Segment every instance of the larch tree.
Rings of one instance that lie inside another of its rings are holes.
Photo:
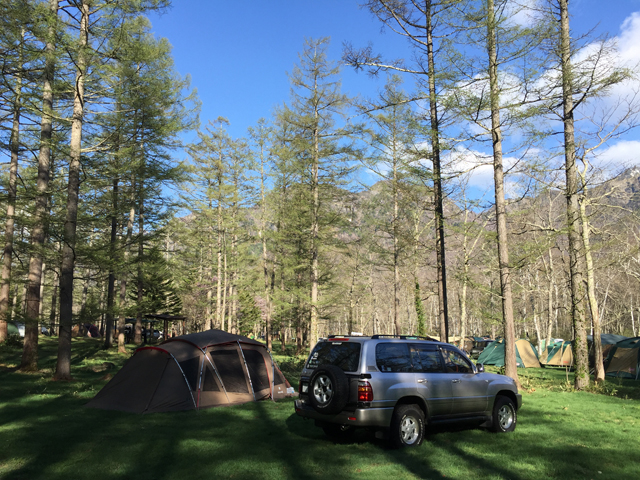
[[[258,235],[262,249],[261,255],[262,269],[262,274],[264,286],[263,292],[265,305],[264,322],[266,346],[269,350],[273,350],[272,329],[273,301],[273,282],[271,282],[273,267],[270,263],[270,255],[267,242],[268,217],[267,208],[267,183],[269,179],[272,163],[272,156],[271,151],[273,139],[273,128],[263,119],[259,119],[257,126],[249,128],[249,136],[253,145],[255,164],[259,171],[260,180],[258,205],[260,209],[260,214],[258,228]]]
[[[382,71],[391,70],[412,75],[425,92],[422,96],[428,105],[425,109],[426,128],[430,150],[423,152],[432,163],[432,178],[434,194],[434,210],[436,245],[436,262],[440,339],[447,342],[449,334],[449,312],[447,293],[446,254],[444,224],[444,203],[442,153],[443,149],[444,107],[441,94],[453,82],[456,72],[454,68],[449,68],[447,57],[456,56],[450,52],[446,55],[438,55],[448,51],[450,42],[448,36],[452,33],[441,19],[460,2],[456,0],[426,0],[420,3],[412,0],[370,0],[365,3],[365,7],[388,28],[395,33],[407,39],[412,47],[414,62],[410,63],[403,60],[386,61],[380,55],[373,52],[371,47],[355,50],[349,44],[344,50],[343,61],[357,69],[367,69],[372,75]]]
[[[3,20],[9,20],[9,24],[3,24],[2,47],[3,54],[10,58],[13,56],[15,62],[7,62],[10,75],[3,79],[3,86],[9,94],[8,104],[9,116],[11,122],[9,144],[10,156],[5,228],[4,235],[2,277],[0,287],[0,343],[5,342],[9,333],[7,323],[9,311],[9,302],[14,246],[14,232],[18,171],[20,148],[20,134],[22,107],[24,64],[24,46],[25,28],[24,19],[20,18],[15,10],[16,6],[12,4],[5,7],[3,14]],[[16,18],[22,21],[15,22]]]
[[[290,76],[292,91],[291,105],[284,108],[283,113],[286,122],[291,125],[295,133],[292,144],[300,163],[300,170],[308,173],[301,179],[309,190],[310,199],[309,248],[310,285],[309,300],[309,344],[311,349],[317,342],[319,337],[321,267],[320,259],[323,243],[327,240],[325,232],[330,223],[326,205],[337,192],[333,187],[344,185],[352,169],[349,164],[357,155],[349,136],[353,130],[349,125],[336,126],[337,118],[343,115],[348,105],[346,96],[340,92],[339,68],[327,58],[328,38],[307,40],[299,57],[299,64],[295,66]]]
[[[468,48],[466,57],[459,57],[460,69],[466,79],[452,96],[457,99],[464,98],[461,104],[461,114],[490,138],[493,162],[495,211],[497,237],[498,264],[505,344],[505,374],[518,382],[515,342],[515,331],[512,286],[513,274],[509,259],[509,241],[507,221],[507,202],[505,192],[505,177],[504,154],[510,140],[504,138],[504,131],[526,130],[526,121],[539,113],[539,108],[526,108],[531,101],[527,85],[534,82],[542,69],[536,53],[547,35],[546,23],[542,22],[535,28],[521,26],[513,21],[513,17],[517,12],[511,3],[501,0],[483,0],[469,2],[461,5],[462,19],[452,19],[459,24],[464,35],[460,37],[464,44],[479,51],[476,58]],[[516,145],[511,147],[514,153],[519,151],[525,154],[527,145]],[[465,92],[469,88],[473,93]]]
[[[607,39],[580,45],[585,39],[573,39],[570,24],[569,0],[547,0],[541,4],[541,10],[553,21],[555,28],[549,38],[549,50],[554,61],[554,72],[550,73],[545,84],[547,96],[551,98],[547,107],[562,123],[563,140],[562,145],[564,162],[566,209],[566,223],[568,243],[570,284],[570,310],[574,335],[573,346],[575,368],[574,385],[577,390],[582,390],[589,385],[589,366],[586,334],[587,310],[587,293],[584,287],[588,280],[580,208],[580,198],[583,188],[579,176],[580,151],[585,150],[582,138],[576,138],[576,121],[580,119],[579,112],[592,100],[606,95],[614,85],[622,84],[633,76],[629,68],[619,67],[610,54],[613,45]],[[609,135],[600,132],[595,135],[598,142]],[[579,59],[578,52],[584,53]]]
[[[415,117],[411,109],[411,99],[399,89],[401,79],[395,76],[390,78],[376,101],[363,103],[359,106],[367,116],[372,127],[371,138],[369,142],[372,153],[367,156],[367,166],[389,184],[391,191],[391,225],[380,225],[379,231],[385,231],[392,237],[392,263],[394,292],[393,313],[393,322],[396,334],[411,333],[403,331],[400,320],[400,305],[401,289],[400,270],[402,262],[402,253],[407,251],[406,239],[409,235],[401,230],[407,224],[403,220],[406,209],[402,201],[403,191],[408,188],[404,180],[410,173],[412,164],[417,164],[413,154],[418,133],[416,127]],[[385,250],[383,246],[381,253]]]
[[[147,11],[163,9],[168,3],[164,0],[152,0],[119,2],[111,0],[97,1],[80,0],[62,8],[66,19],[73,23],[78,30],[78,37],[75,47],[68,50],[76,70],[73,94],[73,109],[71,121],[71,136],[69,146],[69,161],[66,212],[60,283],[60,331],[55,379],[70,379],[71,337],[71,330],[73,322],[73,302],[74,274],[76,262],[77,224],[80,193],[80,174],[83,164],[83,126],[85,118],[85,84],[91,71],[90,67],[100,65],[100,61],[109,57],[102,49],[107,44],[106,39],[119,28],[126,19]]]

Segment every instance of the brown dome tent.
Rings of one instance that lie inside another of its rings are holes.
[[[220,330],[210,330],[172,338],[158,345],[138,348],[133,356],[113,378],[86,406],[96,408],[141,413],[176,411],[244,403],[269,398],[278,399],[294,392],[275,364],[266,346],[261,343],[243,336],[231,334]]]

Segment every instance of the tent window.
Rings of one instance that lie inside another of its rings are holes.
[[[192,391],[196,391],[200,364],[200,357],[195,357],[188,360],[179,363],[180,366],[187,380]]]
[[[280,385],[284,385],[285,381],[284,377],[281,372],[278,368],[275,368],[274,371],[275,375],[274,376],[274,384],[275,386]]]
[[[264,358],[261,353],[255,350],[243,349],[244,354],[254,391],[259,391],[270,388],[268,375]]]
[[[221,391],[217,383],[215,378],[215,374],[210,367],[206,367],[205,371],[202,390],[205,391]]]
[[[245,372],[238,354],[237,350],[224,350],[220,351],[211,352],[211,356],[227,392],[240,393],[249,393],[246,380]]]

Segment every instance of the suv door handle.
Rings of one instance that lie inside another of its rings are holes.
[[[427,383],[427,379],[419,379],[418,378],[417,383]]]
[[[460,383],[460,379],[454,379],[453,378],[452,383]]]

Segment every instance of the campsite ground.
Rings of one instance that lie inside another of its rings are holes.
[[[519,370],[524,388],[518,428],[513,434],[501,435],[468,426],[431,430],[420,448],[393,450],[367,432],[358,432],[352,442],[341,444],[327,440],[322,431],[293,413],[293,400],[269,401],[206,410],[163,414],[137,415],[83,408],[84,403],[98,391],[126,359],[114,352],[105,352],[97,339],[74,339],[72,369],[75,381],[66,383],[51,381],[56,351],[55,339],[41,338],[40,373],[24,374],[14,371],[21,354],[19,347],[0,346],[0,478],[14,479],[194,479],[301,479],[330,478],[405,479],[442,477],[464,479],[607,479],[636,478],[640,468],[638,432],[640,428],[640,384],[610,380],[596,393],[572,391],[564,370],[548,369]],[[291,357],[277,357],[282,370],[296,388],[300,361]],[[103,372],[103,362],[112,362],[116,367]]]

